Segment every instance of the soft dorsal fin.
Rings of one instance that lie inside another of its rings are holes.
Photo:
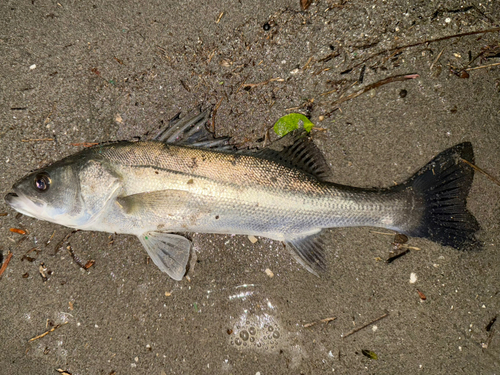
[[[331,173],[328,165],[321,152],[310,138],[305,132],[303,132],[295,135],[293,144],[289,145],[278,151],[274,149],[268,148],[258,151],[257,155],[266,159],[278,162],[289,167],[296,168],[312,175],[321,180],[328,179]]]

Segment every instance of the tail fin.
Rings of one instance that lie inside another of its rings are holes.
[[[475,236],[480,227],[476,219],[466,208],[466,201],[473,179],[474,169],[462,160],[474,163],[473,149],[471,143],[466,142],[457,145],[442,152],[420,170],[405,184],[406,188],[412,188],[418,200],[424,203],[423,214],[418,226],[406,232],[410,235],[417,237],[423,237],[446,246],[450,246],[462,250],[477,247],[480,243]]]

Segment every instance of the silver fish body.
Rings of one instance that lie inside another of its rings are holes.
[[[467,142],[441,153],[406,183],[387,189],[362,189],[339,185],[326,181],[326,165],[309,139],[301,137],[283,152],[269,150],[253,153],[242,153],[199,148],[158,142],[122,142],[94,147],[68,157],[26,177],[13,185],[14,194],[7,195],[6,200],[13,208],[27,215],[79,229],[131,234],[138,236],[155,263],[177,281],[183,277],[189,257],[190,241],[172,233],[189,232],[254,235],[284,241],[300,263],[313,273],[325,267],[321,231],[326,228],[353,226],[370,226],[387,228],[411,235],[429,238],[443,244],[461,248],[475,241],[474,234],[479,227],[473,216],[467,211],[465,199],[472,181],[473,170],[458,159],[473,161],[472,148]]]

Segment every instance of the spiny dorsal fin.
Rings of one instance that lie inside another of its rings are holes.
[[[161,130],[153,139],[153,140],[167,143],[197,147],[221,149],[224,150],[229,149],[233,149],[233,146],[229,146],[229,137],[215,138],[215,135],[207,129],[206,125],[210,114],[210,110],[204,110],[198,114],[185,116],[180,119],[180,113],[170,120],[168,125]]]
[[[330,178],[330,169],[325,160],[321,152],[310,138],[305,132],[302,132],[294,135],[294,143],[279,150],[268,148],[258,151],[258,155],[263,158],[270,160],[275,161],[287,166],[299,169],[314,176],[319,179],[324,180]]]

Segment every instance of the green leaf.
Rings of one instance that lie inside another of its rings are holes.
[[[362,352],[363,355],[371,359],[378,360],[378,355],[374,352],[369,350],[363,349]]]
[[[297,129],[302,128],[309,133],[315,125],[304,115],[299,113],[291,113],[280,118],[274,125],[274,130],[277,135],[281,137]]]

